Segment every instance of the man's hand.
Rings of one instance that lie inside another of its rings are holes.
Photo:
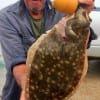
[[[79,0],[80,5],[84,8],[90,13],[92,11],[94,7],[94,0]]]
[[[20,64],[15,66],[14,66],[13,70],[13,74],[15,78],[16,81],[21,88],[22,90],[20,98],[20,100],[26,100],[25,97],[25,92],[24,91],[25,87],[26,73],[26,64]]]
[[[26,100],[25,96],[25,92],[26,91],[22,90],[20,98],[20,100]]]

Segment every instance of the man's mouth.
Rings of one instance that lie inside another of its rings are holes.
[[[42,0],[32,0],[32,2],[40,2]]]
[[[40,0],[31,0],[34,1],[42,1]]]

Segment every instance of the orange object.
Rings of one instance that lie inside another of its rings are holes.
[[[51,0],[52,2],[53,7],[59,11],[65,13],[70,14],[74,13],[78,6],[78,0]]]

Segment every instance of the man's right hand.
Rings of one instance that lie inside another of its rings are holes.
[[[25,94],[24,90],[25,88],[26,74],[26,64],[20,64],[15,66],[14,66],[13,70],[13,74],[15,79],[17,83],[21,88],[22,90],[20,98],[20,100],[27,100],[25,98]]]

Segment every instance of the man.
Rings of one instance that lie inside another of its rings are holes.
[[[7,70],[5,86],[4,85],[3,91],[2,100],[25,100],[24,95],[25,77],[25,72],[27,53],[28,48],[29,48],[41,34],[50,29],[63,17],[66,15],[62,13],[57,11],[51,7],[51,4],[49,0],[20,0],[20,1],[4,9],[0,12],[0,42],[2,46],[4,59],[6,64],[6,68]],[[94,5],[93,0],[79,0],[79,1],[87,10],[89,12],[93,9]]]

